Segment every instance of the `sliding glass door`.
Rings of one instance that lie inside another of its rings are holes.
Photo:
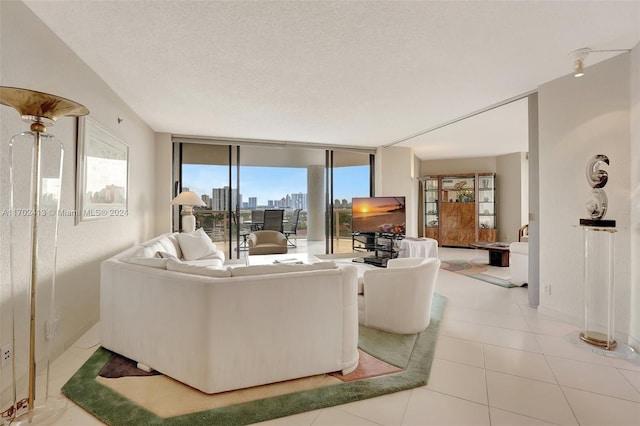
[[[327,179],[329,190],[327,194],[327,209],[330,213],[327,217],[327,253],[349,253],[353,252],[352,239],[352,217],[351,202],[353,197],[367,197],[372,196],[374,187],[373,174],[374,154],[359,152],[348,150],[332,150],[327,152]]]
[[[257,217],[255,212],[270,209],[284,209],[282,229],[289,240],[289,249],[314,252],[314,220],[319,214],[322,219],[324,213],[316,209],[315,205],[323,206],[322,199],[324,191],[321,181],[319,188],[313,178],[313,167],[322,167],[323,161],[322,150],[299,147],[287,147],[283,145],[275,144],[271,145],[255,145],[241,146],[240,163],[240,186],[243,200],[240,211],[241,220],[245,223],[249,221],[252,226],[245,226],[244,232],[259,228],[259,224],[253,224],[252,216]],[[320,238],[324,241],[324,235],[321,231]],[[320,196],[320,204],[314,201]]]
[[[372,154],[365,152],[330,150],[299,145],[291,146],[276,143],[262,144],[239,144],[194,143],[187,141],[175,141],[175,194],[187,189],[195,192],[207,206],[195,208],[196,226],[203,229],[217,246],[225,251],[229,259],[240,259],[247,255],[247,239],[249,234],[260,227],[260,213],[268,209],[284,209],[283,230],[289,239],[290,250],[319,254],[352,251],[351,236],[351,197],[369,196],[372,192]],[[178,230],[180,226],[178,207],[174,211],[174,229]]]
[[[211,238],[214,243],[229,256],[232,250],[235,232],[237,227],[234,214],[238,196],[237,185],[237,161],[237,148],[229,145],[212,145],[184,143],[178,145],[178,154],[180,163],[179,176],[176,180],[176,192],[189,190],[195,192],[206,205],[202,207],[195,207],[193,211],[196,218],[196,228],[202,228]],[[179,212],[174,209],[174,229],[179,229]]]

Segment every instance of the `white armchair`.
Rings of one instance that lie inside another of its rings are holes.
[[[514,242],[510,244],[511,264],[510,262],[511,283],[519,286],[528,283],[528,242]]]
[[[441,261],[436,258],[400,258],[388,260],[387,268],[365,270],[363,276],[363,294],[358,296],[359,321],[362,325],[401,334],[411,334],[421,332],[429,325],[431,307],[437,276]]]

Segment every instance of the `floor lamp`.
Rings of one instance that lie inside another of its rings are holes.
[[[10,222],[11,342],[8,359],[12,372],[12,404],[2,412],[2,419],[13,425],[50,423],[63,412],[66,404],[57,398],[49,398],[49,372],[50,344],[55,334],[57,323],[54,310],[56,249],[60,198],[62,187],[63,144],[47,132],[47,126],[52,126],[59,117],[88,115],[89,111],[82,105],[61,97],[27,89],[0,86],[0,104],[15,108],[24,120],[30,124],[30,129],[12,137],[9,146],[11,164],[9,169],[10,187]]]

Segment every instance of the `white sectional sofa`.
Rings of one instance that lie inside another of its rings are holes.
[[[330,261],[311,265],[276,265],[224,267],[216,250],[200,259],[185,260],[179,234],[166,234],[148,242],[131,248],[103,262],[101,266],[100,301],[100,325],[102,346],[207,393],[214,393],[336,371],[346,374],[358,367],[358,312],[356,294],[357,279],[355,267],[349,265],[338,267]]]

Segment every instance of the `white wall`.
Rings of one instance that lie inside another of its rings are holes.
[[[403,147],[391,147],[387,148],[378,148],[376,157],[375,196],[406,196],[406,235],[409,236],[417,237],[417,221],[418,201],[417,197],[418,185],[416,172],[414,155],[412,149]]]
[[[588,160],[595,154],[606,154],[612,163],[607,169],[610,180],[605,188],[609,201],[609,210],[605,218],[617,220],[615,254],[616,293],[615,326],[619,334],[626,335],[630,332],[631,312],[630,302],[631,290],[630,263],[638,260],[630,258],[630,141],[630,80],[639,78],[636,70],[635,75],[630,74],[630,54],[623,54],[587,68],[585,77],[575,78],[571,75],[546,83],[539,88],[539,180],[540,206],[540,304],[542,308],[559,312],[581,323],[583,315],[582,250],[582,230],[578,225],[579,219],[587,216],[585,205],[591,190],[585,178],[585,168]],[[551,285],[551,295],[544,290]]]
[[[526,153],[517,152],[496,157],[496,190],[497,220],[498,240],[504,242],[513,242],[518,240],[518,231],[521,226],[527,223],[522,221],[523,215],[523,205],[526,205],[528,213],[528,187],[523,186],[523,173],[528,173],[527,169],[523,170],[526,165]]]
[[[420,170],[420,176],[448,174],[463,173],[496,173],[497,164],[495,155],[488,157],[483,157],[463,158],[436,160],[422,160]]]
[[[631,70],[630,74],[631,86],[631,181],[631,248],[630,252],[631,266],[631,328],[630,332],[631,338],[629,343],[633,344],[636,348],[640,348],[640,263],[637,259],[640,259],[640,44],[637,44],[631,53]]]
[[[129,146],[130,164],[128,217],[75,224],[74,217],[61,217],[59,222],[57,296],[61,317],[61,326],[54,342],[53,355],[59,354],[95,323],[99,317],[99,265],[102,260],[123,249],[152,236],[155,228],[154,199],[155,188],[154,147],[154,133],[115,93],[21,2],[3,2],[1,4],[0,84],[33,89],[62,96],[85,105],[90,111],[90,116]],[[62,118],[49,131],[63,142],[65,147],[61,208],[68,211],[75,210],[76,164],[76,118]],[[3,209],[8,207],[9,194],[8,173],[8,142],[11,135],[29,129],[14,109],[0,105],[0,203]],[[1,317],[0,346],[9,342],[7,296],[9,265],[8,253],[9,217],[3,216],[0,220],[1,241],[0,274],[3,289],[0,295]],[[120,125],[117,121],[118,117],[124,119]]]

